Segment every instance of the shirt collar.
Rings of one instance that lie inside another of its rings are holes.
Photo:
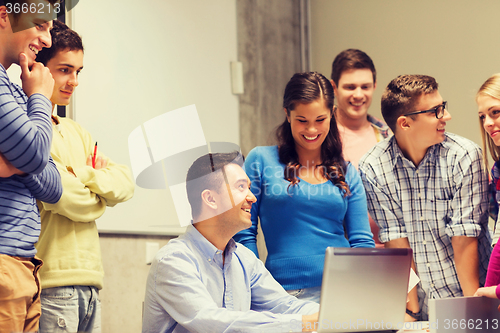
[[[191,224],[187,228],[184,237],[192,242],[200,251],[207,260],[212,260],[220,264],[222,268],[222,251],[217,248],[211,243]],[[228,265],[233,254],[236,250],[237,246],[236,242],[231,238],[226,246],[225,253],[225,259],[226,265]]]
[[[392,136],[389,140],[389,145],[387,149],[390,151],[391,156],[393,156],[392,161],[393,168],[400,159],[401,163],[405,160],[411,162],[412,165],[414,162],[409,161],[403,154],[400,148],[397,143],[395,136]],[[447,139],[445,136],[445,140],[442,143],[436,144],[428,148],[428,149],[422,160],[419,165],[419,167],[423,165],[428,164],[435,165],[435,159],[439,149]]]
[[[372,125],[374,127],[382,131],[388,131],[389,129],[388,125],[387,125],[380,120],[369,114],[367,114],[367,119]]]

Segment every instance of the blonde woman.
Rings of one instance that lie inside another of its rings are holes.
[[[485,163],[488,167],[487,154],[488,150],[492,158],[495,162],[492,169],[492,192],[498,204],[500,201],[500,74],[495,74],[483,83],[476,96],[476,101],[478,105],[478,112],[481,128],[481,132],[483,144]],[[491,256],[484,288],[480,288],[476,291],[475,296],[484,296],[492,298],[500,298],[500,245],[497,243],[494,248]],[[495,230],[496,228],[494,243],[498,240],[500,225],[497,220]],[[498,214],[498,206],[495,213]]]

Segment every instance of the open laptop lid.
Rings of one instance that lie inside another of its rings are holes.
[[[454,297],[456,298],[432,299],[429,300],[429,327],[431,333],[441,333],[445,332],[464,333],[481,332],[485,333],[492,332],[500,332],[500,313],[497,308],[500,304],[500,300],[483,297]]]
[[[319,319],[317,332],[354,332],[398,330],[404,325],[408,283],[412,256],[412,249],[338,248],[327,247],[326,252],[321,293]]]

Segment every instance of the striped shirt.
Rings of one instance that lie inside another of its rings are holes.
[[[418,289],[419,304],[422,310],[423,320],[427,320],[428,298],[442,298],[463,296],[454,262],[454,255],[451,238],[455,236],[477,237],[480,266],[480,283],[484,283],[489,258],[491,251],[491,237],[488,227],[488,178],[483,166],[481,149],[472,141],[447,132],[444,142],[430,147],[418,167],[404,157],[394,137],[379,143],[361,159],[359,169],[367,194],[368,210],[380,229],[380,240],[386,242],[401,238],[407,238],[412,249],[417,272],[421,280]]]
[[[3,66],[0,63],[0,153],[18,169],[27,174],[23,176],[14,175],[7,178],[0,178],[0,253],[8,255],[26,257],[32,257],[37,253],[34,245],[37,241],[40,231],[40,219],[36,199],[43,201],[54,203],[58,201],[62,193],[62,188],[59,174],[55,165],[50,157],[50,148],[52,136],[51,111],[52,106],[50,100],[40,94],[34,94],[28,98],[19,86],[11,83]]]

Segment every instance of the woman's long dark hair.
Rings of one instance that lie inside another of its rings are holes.
[[[291,111],[295,108],[297,104],[309,104],[315,101],[323,100],[331,115],[330,130],[321,147],[321,157],[322,163],[316,167],[321,167],[324,177],[340,188],[345,196],[350,194],[349,187],[345,180],[346,163],[342,155],[342,145],[333,111],[334,101],[334,97],[333,88],[329,80],[321,74],[316,72],[295,73],[286,86],[283,101],[283,107],[289,116]],[[284,178],[290,182],[289,187],[299,183],[298,172],[300,165],[290,124],[286,118],[285,121],[276,129],[276,136],[278,141],[279,157],[281,163],[285,164]]]

